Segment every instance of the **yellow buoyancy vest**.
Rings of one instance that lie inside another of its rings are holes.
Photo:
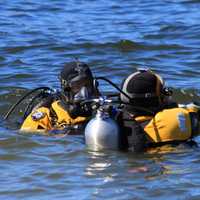
[[[52,122],[52,118],[50,114],[50,109],[45,107],[41,107],[31,113],[25,120],[22,125],[20,130],[25,131],[46,131],[58,129],[62,129],[66,126],[64,125],[73,125],[80,124],[86,121],[87,118],[85,117],[78,117],[74,119],[70,117],[69,113],[59,105],[59,101],[56,101],[52,103],[51,108],[54,112],[56,114],[55,119],[56,117],[56,122],[54,125]]]
[[[27,131],[47,131],[52,130],[52,126],[51,122],[50,111],[49,109],[45,107],[41,107],[34,111],[30,114],[28,116],[24,121],[20,129],[20,130]]]
[[[62,123],[69,125],[73,125],[82,123],[86,121],[86,117],[78,117],[74,119],[70,117],[69,113],[59,105],[59,101],[57,101],[53,103],[52,106],[52,107],[55,112],[57,116],[57,123],[60,124],[64,124]]]
[[[188,139],[191,138],[192,134],[192,127],[190,115],[190,112],[197,112],[197,110],[194,106],[194,108],[190,107],[191,108],[177,108],[165,109],[159,112],[153,117],[148,117],[150,116],[144,117],[145,116],[135,117],[136,121],[141,122],[149,121],[144,127],[144,129],[150,142],[155,143],[165,142],[176,141],[183,141]]]

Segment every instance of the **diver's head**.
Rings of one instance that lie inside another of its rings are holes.
[[[129,98],[122,94],[120,94],[120,98],[122,102],[130,106],[130,105],[135,106],[146,108],[155,108],[159,107],[165,102],[165,98],[171,94],[168,94],[166,89],[165,87],[164,80],[157,74],[148,69],[141,69],[136,72],[131,74],[126,78],[122,84],[122,91],[126,93],[130,98]]]
[[[74,101],[85,100],[97,95],[98,94],[98,90],[95,84],[94,85],[95,82],[91,71],[88,65],[84,63],[80,62],[73,62],[69,63],[66,63],[61,71],[60,75],[61,87],[62,91],[67,99],[67,100]]]

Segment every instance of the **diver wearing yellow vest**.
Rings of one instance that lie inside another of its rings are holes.
[[[88,119],[92,113],[92,107],[88,104],[81,105],[80,103],[88,99],[93,98],[99,95],[97,87],[95,84],[93,76],[91,71],[88,65],[84,63],[80,62],[73,62],[65,64],[60,74],[61,88],[62,90],[59,94],[49,95],[41,100],[27,115],[21,127],[21,131],[43,131],[62,130],[66,128],[72,127],[76,128],[84,126]]]
[[[122,112],[118,118],[118,122],[120,123],[122,136],[122,148],[128,148],[134,151],[141,151],[146,147],[169,143],[188,141],[198,134],[199,130],[199,107],[193,104],[184,106],[180,106],[170,100],[172,93],[169,89],[165,88],[163,79],[158,75],[149,70],[140,70],[128,76],[122,84],[122,91],[128,95],[126,96],[121,93],[120,98],[124,107]]]

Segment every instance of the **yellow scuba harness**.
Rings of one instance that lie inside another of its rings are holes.
[[[159,112],[154,116],[143,116],[135,117],[134,119],[142,125],[142,124],[148,140],[151,143],[172,142],[170,141],[184,141],[190,139],[193,135],[197,134],[198,128],[197,129],[198,123],[197,114],[198,110],[197,107],[193,106],[193,107],[186,108],[188,107],[182,108],[179,107],[175,108],[165,109]],[[195,115],[196,118],[192,117]]]
[[[21,127],[21,130],[26,131],[47,131],[57,129],[62,129],[67,125],[74,125],[79,124],[86,121],[86,117],[78,117],[74,119],[70,117],[69,113],[64,109],[62,107],[59,103],[60,103],[60,101],[56,101],[51,104],[51,108],[41,107],[34,111],[26,118]],[[51,113],[55,113],[53,117]]]
[[[57,118],[57,125],[60,126],[62,124],[72,125],[79,124],[85,121],[86,121],[86,117],[79,117],[81,116],[74,118],[76,119],[71,118],[70,114],[64,109],[62,107],[59,103],[59,101],[55,101],[57,102],[52,103],[52,108],[56,114]]]
[[[49,109],[45,107],[40,107],[42,108],[38,108],[35,112],[34,110],[31,114],[30,113],[23,123],[20,129],[20,130],[27,131],[46,131],[52,130],[52,126],[50,114],[50,110]]]

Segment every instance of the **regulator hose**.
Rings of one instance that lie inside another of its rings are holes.
[[[104,77],[95,77],[96,80],[103,80],[107,82],[120,92],[122,94],[128,98],[130,101],[131,99],[131,97],[123,91],[114,83],[108,79]]]
[[[45,90],[42,90],[39,94],[35,95],[28,105],[27,106],[24,111],[24,114],[23,119],[25,119],[33,108],[33,105],[35,101],[39,98],[43,97],[44,93],[45,95]]]
[[[13,105],[11,107],[5,115],[4,114],[3,120],[9,119],[8,118],[10,115],[21,102],[29,96],[34,93],[38,91],[43,90],[45,91],[46,90],[52,91],[53,93],[53,89],[52,89],[48,87],[40,87],[36,88],[27,93]]]
[[[120,92],[122,94],[127,97],[131,102],[132,100],[132,98],[118,87],[117,85],[108,79],[104,77],[95,77],[96,80],[103,80],[107,82]],[[152,110],[137,106],[133,106],[131,103],[127,103],[119,101],[120,102],[127,105],[131,105],[132,107],[133,108],[134,108],[141,111],[147,112],[154,115],[156,113],[152,111]]]

